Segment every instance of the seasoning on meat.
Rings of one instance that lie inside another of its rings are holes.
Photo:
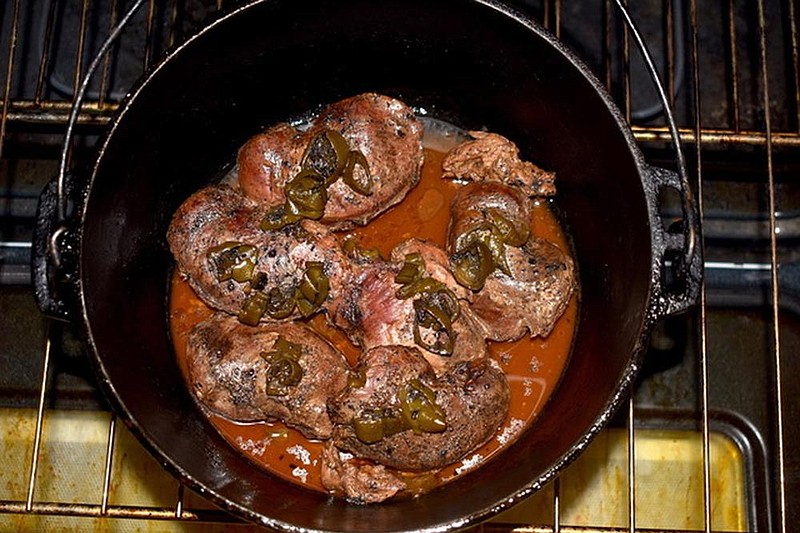
[[[250,327],[241,323],[234,317],[221,313],[217,313],[196,326],[189,335],[187,349],[188,376],[192,391],[201,405],[218,414],[237,421],[281,420],[288,426],[296,428],[309,438],[329,439],[333,429],[327,409],[328,399],[339,394],[347,385],[349,372],[347,363],[342,353],[304,324],[292,322]]]
[[[520,187],[529,196],[553,196],[556,192],[554,183],[555,173],[545,171],[532,163],[520,160],[518,147],[508,139],[498,134],[480,131],[469,131],[472,139],[459,144],[450,151],[443,162],[443,177],[471,181],[494,181]]]
[[[360,363],[365,366],[366,382],[362,387],[349,387],[329,402],[329,410],[335,425],[333,443],[339,448],[353,454],[399,470],[418,472],[440,468],[454,462],[487,441],[504,421],[509,407],[509,389],[505,374],[491,358],[456,363],[438,377],[418,349],[402,346],[380,346],[363,353]],[[385,412],[400,410],[411,428],[366,443],[357,436],[353,421],[366,412]]]
[[[208,186],[194,194],[183,203],[173,217],[168,233],[168,241],[179,270],[202,300],[211,307],[239,316],[244,324],[255,325],[261,321],[284,320],[299,316],[307,316],[334,306],[348,286],[351,266],[335,235],[324,225],[311,220],[302,220],[297,224],[273,231],[262,231],[258,226],[264,214],[263,208],[230,186]]]
[[[485,340],[473,314],[459,301],[467,297],[467,291],[457,283],[450,272],[446,253],[438,246],[416,239],[411,239],[396,246],[389,261],[379,260],[365,265],[357,270],[352,280],[351,290],[345,293],[333,317],[334,323],[345,332],[352,341],[364,350],[383,345],[400,345],[419,348],[438,374],[444,372],[446,367],[459,361],[486,357],[487,351]],[[399,275],[401,280],[410,279],[409,283],[400,285],[397,281]]]
[[[356,458],[351,454],[342,452],[329,441],[323,447],[321,462],[321,481],[326,489],[351,501],[364,504],[381,502],[394,496],[399,492],[406,489],[406,483],[397,475],[391,472],[383,465],[370,463]]]
[[[305,211],[335,229],[344,229],[357,225],[362,225],[403,199],[419,180],[423,157],[422,138],[423,128],[412,110],[399,100],[374,93],[364,93],[332,104],[323,109],[306,130],[301,131],[287,124],[279,124],[248,140],[238,152],[238,179],[244,193],[267,208],[273,209],[266,224],[270,228],[291,218],[304,208],[293,208],[287,198],[297,185],[287,186],[304,169],[321,177],[321,186],[315,188],[309,183],[302,183],[303,187],[315,191],[307,195],[314,200],[314,209]],[[324,206],[324,212],[318,213],[320,205]]]
[[[462,187],[458,190],[451,203],[451,222],[448,233],[448,247],[451,252],[450,260],[454,276],[460,284],[474,291],[480,290],[491,273],[496,269],[509,273],[506,255],[506,246],[520,246],[528,240],[530,233],[530,211],[529,200],[518,188],[495,182],[473,182]]]
[[[470,309],[478,320],[485,338],[495,341],[513,341],[525,336],[546,336],[564,311],[575,288],[574,264],[568,254],[547,241],[531,238],[528,230],[531,218],[529,200],[518,187],[494,182],[474,182],[462,186],[455,195],[451,204],[451,219],[448,234],[448,248],[453,275],[459,283],[472,290],[468,297]]]

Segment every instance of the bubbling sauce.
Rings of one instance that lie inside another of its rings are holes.
[[[518,435],[530,426],[556,387],[568,361],[576,324],[578,295],[576,290],[566,309],[547,338],[523,338],[514,342],[489,342],[489,352],[506,373],[510,388],[510,409],[505,421],[491,439],[459,461],[436,472],[424,474],[402,474],[409,487],[409,493],[416,494],[447,482],[479,466],[513,442]],[[445,152],[431,148],[427,142],[421,180],[402,202],[363,227],[351,231],[363,248],[378,248],[385,258],[396,244],[413,237],[425,239],[444,248],[449,217],[449,204],[459,184],[441,178],[441,164]],[[298,432],[278,422],[239,423],[208,413],[210,422],[228,442],[256,465],[276,475],[316,491],[326,492],[320,481],[322,442],[308,439]],[[171,280],[170,309],[170,327],[178,364],[187,380],[186,340],[191,328],[214,313],[195,294],[176,272]],[[568,240],[546,201],[539,201],[532,208],[532,235],[548,240],[566,251],[570,250]],[[355,367],[360,351],[341,332],[328,324],[323,316],[318,314],[308,321],[309,325],[343,352],[351,365]]]

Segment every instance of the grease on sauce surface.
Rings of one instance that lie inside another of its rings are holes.
[[[556,387],[568,361],[577,317],[577,291],[547,338],[523,338],[514,342],[489,342],[489,353],[505,371],[509,382],[511,396],[509,413],[494,437],[459,461],[435,473],[404,476],[413,493],[448,481],[477,467],[507,446],[532,423]],[[428,240],[444,247],[449,217],[449,204],[459,184],[441,178],[442,152],[425,149],[425,160],[420,181],[402,202],[363,227],[350,231],[365,248],[376,247],[385,258],[396,244],[413,237]],[[239,423],[211,413],[208,419],[227,441],[255,464],[283,478],[324,493],[320,478],[320,460],[323,443],[306,438],[298,432],[278,422]],[[187,377],[186,340],[192,327],[211,315],[213,311],[200,301],[186,282],[175,272],[171,281],[170,308],[170,327],[178,364],[183,374]],[[564,250],[570,250],[567,238],[546,202],[537,202],[532,210],[532,235],[549,240]],[[352,366],[356,364],[360,351],[319,313],[308,322],[313,328],[343,352]]]

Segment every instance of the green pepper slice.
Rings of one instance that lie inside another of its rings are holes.
[[[474,291],[478,291],[483,288],[486,280],[492,272],[494,268],[494,262],[491,250],[484,242],[477,240],[462,250],[452,255],[450,259],[452,272],[458,283],[467,288]]]
[[[416,344],[429,351],[444,356],[449,356],[453,353],[456,336],[452,326],[452,317],[448,312],[433,304],[427,299],[414,300],[415,317],[413,329],[413,335]],[[434,331],[435,340],[431,342],[426,341],[422,334],[421,327]]]
[[[341,176],[347,164],[350,152],[346,139],[336,130],[326,129],[317,133],[309,143],[301,160],[302,167],[313,171],[322,176],[324,185],[329,186]]]
[[[418,379],[413,379],[399,388],[398,393],[402,414],[406,422],[415,433],[436,433],[444,431],[447,427],[446,414],[443,408],[436,403],[435,393]]]
[[[273,207],[268,211],[266,215],[262,220],[260,224],[260,228],[265,231],[280,229],[288,225],[296,222],[304,218],[288,211],[286,204],[282,204]]]
[[[239,321],[247,325],[256,326],[259,322],[265,313],[268,305],[268,298],[266,294],[260,291],[252,291],[246,298],[238,316]]]
[[[295,295],[295,299],[298,309],[303,317],[307,317],[317,311],[326,300],[330,289],[330,283],[328,278],[324,272],[324,263],[308,261],[303,276],[297,288]]]
[[[349,258],[359,264],[368,264],[375,261],[381,257],[380,251],[375,248],[361,248],[356,238],[351,234],[345,236],[342,245],[342,249],[347,256]]]
[[[370,196],[373,192],[373,181],[371,176],[368,162],[363,153],[357,150],[351,150],[348,155],[347,162],[342,174],[342,179],[353,191],[364,196]],[[361,167],[360,178],[357,178],[356,167]]]
[[[324,183],[324,178],[311,169],[303,169],[290,181],[285,185],[284,190],[287,199],[286,206],[286,211],[295,216],[317,220],[322,217],[328,199],[327,190]]]
[[[267,294],[267,298],[266,313],[272,318],[278,320],[289,317],[294,311],[296,304],[294,296],[292,293],[287,294],[278,287],[273,287]]]
[[[304,374],[303,370],[299,363],[302,352],[302,345],[288,341],[280,334],[274,344],[271,352],[261,352],[261,356],[269,365],[265,373],[266,385],[266,391],[268,395],[277,396],[284,396],[289,393],[289,388],[298,385]]]
[[[213,272],[217,280],[221,282],[231,279],[237,282],[242,283],[249,281],[253,275],[258,258],[258,249],[254,246],[230,241],[211,248],[207,251],[207,256]]]
[[[367,444],[371,444],[410,428],[403,415],[392,409],[366,409],[359,413],[359,415],[352,420],[352,425],[357,438]]]
[[[496,209],[489,209],[486,214],[489,220],[504,243],[509,245],[518,247],[523,245],[528,239],[530,235],[530,227],[525,224],[518,226],[515,224]]]
[[[405,256],[404,263],[400,271],[394,278],[395,283],[404,284],[409,284],[419,280],[425,272],[425,263],[420,253],[410,253]]]

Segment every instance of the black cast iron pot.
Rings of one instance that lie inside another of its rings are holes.
[[[452,530],[474,524],[514,504],[549,481],[587,446],[628,394],[649,332],[657,319],[688,308],[698,295],[701,262],[697,229],[688,189],[677,176],[646,165],[621,115],[586,67],[544,30],[520,14],[489,0],[264,0],[218,20],[172,54],[136,87],[113,121],[88,179],[71,188],[77,214],[59,222],[52,186],[43,194],[34,265],[38,298],[44,312],[80,322],[103,389],[119,415],[159,461],[187,485],[223,507],[253,521],[283,530],[379,531],[402,530]],[[253,467],[218,435],[194,404],[175,362],[167,324],[168,277],[173,264],[164,237],[172,213],[188,195],[226,173],[240,144],[260,129],[365,90],[385,93],[465,129],[487,128],[517,142],[524,157],[558,173],[558,203],[574,245],[582,293],[579,324],[571,360],[559,388],[534,424],[504,453],[465,476],[418,499],[360,506],[302,489]],[[675,187],[684,198],[684,230],[672,234],[663,227],[656,209],[662,188]],[[669,264],[678,278],[677,291],[671,293],[663,280]]]

